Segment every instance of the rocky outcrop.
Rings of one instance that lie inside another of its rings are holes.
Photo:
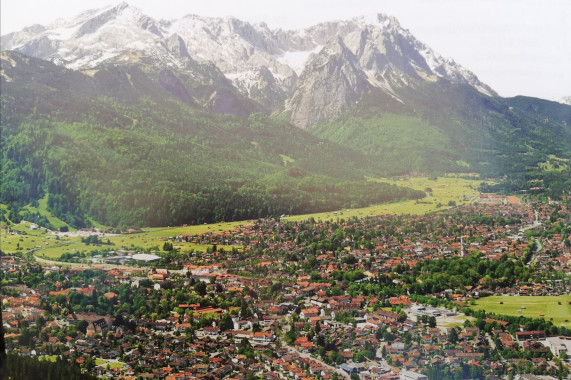
[[[328,120],[339,115],[350,106],[360,99],[370,86],[367,79],[356,57],[345,45],[340,37],[335,41],[329,44],[318,54],[302,73],[292,94],[286,105],[286,111],[291,112],[290,119],[291,123],[302,128],[306,128],[322,120]]]

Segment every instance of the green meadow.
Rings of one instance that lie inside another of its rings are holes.
[[[344,218],[373,216],[385,214],[401,215],[403,214],[420,215],[448,208],[451,201],[458,205],[469,202],[480,193],[476,189],[482,181],[474,179],[468,179],[450,176],[436,178],[431,180],[427,177],[414,177],[394,179],[369,179],[375,181],[402,186],[424,191],[428,194],[426,197],[418,201],[413,200],[375,205],[363,208],[339,210],[335,212],[329,212],[292,216],[287,218],[288,220],[297,221],[312,217],[316,220],[334,220],[338,218]]]
[[[544,318],[552,321],[555,325],[570,328],[571,324],[568,320],[571,320],[571,295],[564,295],[560,296],[491,296],[479,299],[473,307],[478,310],[483,310],[494,313],[515,316],[523,316],[533,318]]]
[[[102,365],[105,368],[109,368],[111,369],[116,368],[122,368],[124,365],[124,363],[118,362],[111,362],[107,360],[103,359],[96,359],[94,363],[98,366]]]

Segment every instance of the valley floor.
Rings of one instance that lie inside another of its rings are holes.
[[[8,352],[28,356],[61,356],[93,374],[111,377],[146,376],[150,378],[199,378],[208,375],[217,378],[331,378],[340,377],[383,378],[408,371],[425,374],[430,378],[499,378],[514,374],[533,374],[565,377],[570,373],[566,340],[571,340],[571,330],[567,318],[571,300],[569,214],[568,203],[523,202],[515,197],[474,195],[473,203],[428,214],[351,217],[346,214],[326,219],[266,220],[150,230],[130,235],[104,236],[101,242],[72,242],[79,247],[48,260],[44,255],[52,244],[68,244],[65,236],[56,237],[26,224],[11,231],[15,244],[40,244],[45,247],[31,249],[32,254],[5,255],[1,257],[4,330]],[[134,265],[138,256],[149,260]]]

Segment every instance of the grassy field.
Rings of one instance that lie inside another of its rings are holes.
[[[0,249],[8,253],[35,249],[38,257],[49,259],[57,259],[64,253],[82,252],[87,253],[95,249],[127,249],[135,247],[148,248],[157,247],[161,249],[166,238],[182,235],[199,235],[206,232],[219,233],[233,230],[241,225],[249,225],[252,221],[221,223],[190,226],[147,228],[136,234],[102,237],[103,241],[109,240],[113,245],[98,247],[89,246],[82,243],[80,238],[71,231],[67,236],[56,237],[42,229],[31,230],[30,223],[25,222],[11,228],[26,235],[8,235],[4,230],[0,231]],[[333,220],[339,218],[370,216],[385,214],[423,214],[447,208],[450,201],[460,204],[467,202],[479,193],[475,190],[482,181],[453,177],[440,177],[436,179],[429,179],[425,177],[412,177],[391,180],[387,179],[375,179],[376,181],[419,189],[424,191],[430,189],[427,197],[419,201],[412,200],[372,206],[364,208],[314,214],[310,214],[287,217],[286,220],[297,221],[313,217],[317,220]],[[204,252],[210,246],[190,243],[175,243],[175,247],[184,253],[192,250]],[[47,200],[43,198],[39,203],[39,207],[34,209],[47,216],[52,224],[59,226],[62,222],[55,218],[46,210]],[[224,249],[231,249],[231,246],[225,246]],[[242,249],[241,245],[235,248]]]
[[[45,197],[38,201],[38,207],[26,206],[25,208],[29,210],[30,212],[34,213],[38,213],[43,216],[45,216],[48,220],[54,227],[59,229],[60,227],[67,226],[69,227],[70,231],[73,231],[74,229],[58,218],[51,214],[51,212],[47,210],[48,194],[46,193]]]
[[[30,223],[24,222],[12,227],[12,230],[26,235],[9,234],[4,230],[0,228],[0,249],[9,253],[17,252],[19,247],[19,251],[27,251],[35,248],[36,247],[46,247],[55,243],[55,236],[47,234],[45,230],[39,229],[34,230],[30,229]]]
[[[363,208],[311,214],[292,216],[287,218],[288,220],[297,221],[312,217],[317,220],[334,220],[338,218],[346,218],[366,216],[372,216],[384,214],[408,214],[415,215],[424,214],[447,208],[451,200],[457,204],[467,203],[473,197],[477,196],[479,193],[476,189],[482,181],[453,177],[439,177],[434,180],[424,177],[417,177],[403,178],[394,180],[384,179],[370,179],[375,181],[402,186],[424,191],[431,188],[432,192],[427,192],[427,197],[418,201],[414,200],[376,205]]]
[[[112,369],[115,368],[122,368],[124,365],[124,363],[116,362],[110,362],[104,359],[97,359],[96,358],[95,363],[98,366],[103,365],[103,367],[107,368],[107,367]]]
[[[471,321],[475,320],[475,318],[463,315],[459,315],[447,317],[444,316],[436,317],[438,327],[454,328],[458,328],[464,326],[464,324],[465,320],[469,320]]]
[[[477,300],[476,305],[471,307],[480,310],[501,314],[516,316],[522,316],[534,318],[544,318],[548,320],[552,318],[553,323],[558,326],[571,327],[570,319],[571,321],[571,295],[564,295],[560,296],[493,296],[487,297]]]
[[[103,249],[107,248],[116,249],[128,249],[134,247],[148,248],[155,247],[162,248],[165,238],[174,237],[180,235],[198,235],[206,232],[219,233],[234,229],[239,226],[249,224],[249,222],[236,222],[182,227],[154,228],[145,229],[140,233],[127,235],[107,236],[100,238],[104,241],[108,240],[113,244],[96,247],[82,243],[80,237],[76,236],[71,232],[65,236],[57,237],[48,233],[43,229],[31,230],[30,223],[24,222],[12,227],[14,231],[25,233],[25,235],[11,235],[4,230],[0,230],[0,248],[4,251],[10,253],[35,249],[38,257],[49,259],[57,259],[64,253],[82,252],[87,253],[95,249]],[[190,243],[175,243],[175,247],[184,253],[192,250],[205,252],[210,245],[206,245]],[[223,247],[228,250],[232,249],[232,245]],[[238,249],[242,249],[242,246],[234,246]]]

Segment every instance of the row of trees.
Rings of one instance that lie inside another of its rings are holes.
[[[79,366],[64,359],[58,356],[55,361],[41,360],[37,358],[21,356],[10,352],[7,356],[7,369],[6,376],[12,379],[25,380],[53,380],[57,379],[76,380],[96,380],[98,377],[82,372]]]

